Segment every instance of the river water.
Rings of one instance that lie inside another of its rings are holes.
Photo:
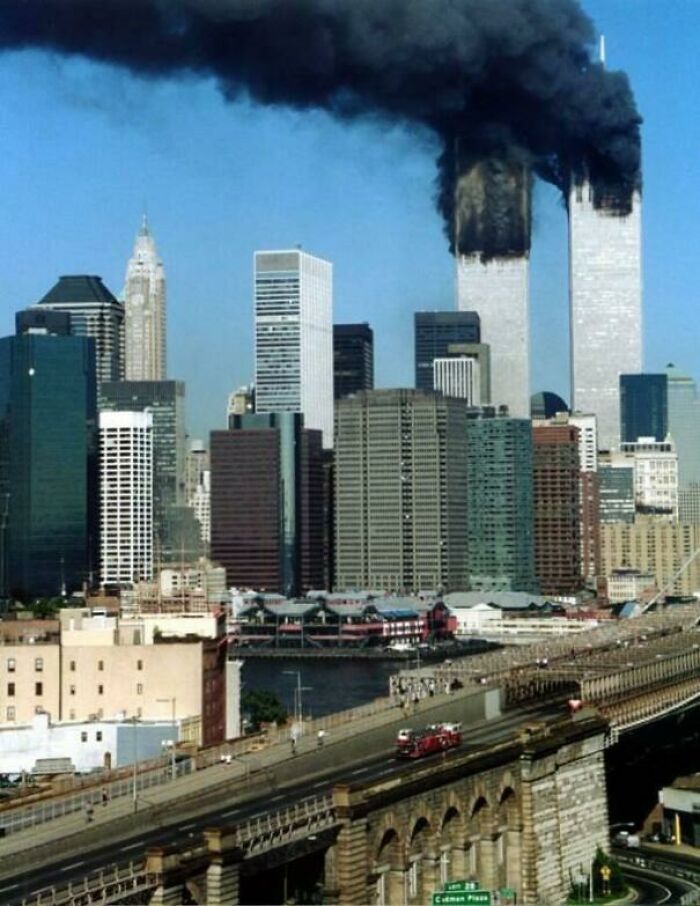
[[[267,690],[273,692],[289,713],[293,714],[294,702],[294,690],[297,685],[297,672],[300,676],[304,716],[316,717],[364,704],[374,699],[388,694],[389,677],[408,665],[403,662],[346,659],[276,658],[246,658],[241,677],[244,690]]]

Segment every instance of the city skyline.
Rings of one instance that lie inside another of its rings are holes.
[[[412,386],[412,364],[402,352],[412,339],[412,314],[417,310],[454,308],[454,269],[432,201],[434,171],[431,143],[401,130],[366,124],[336,124],[323,114],[261,109],[244,102],[226,105],[207,81],[139,81],[107,67],[30,52],[0,56],[0,85],[8,155],[0,181],[15,216],[0,229],[9,265],[0,276],[0,308],[9,334],[15,309],[35,303],[62,273],[96,273],[118,295],[136,223],[146,207],[169,275],[170,374],[190,387],[190,434],[204,438],[210,428],[223,427],[226,394],[253,377],[253,291],[250,260],[255,248],[288,247],[297,242],[336,265],[336,322],[369,321],[376,335],[377,386]],[[697,64],[686,43],[700,14],[693,4],[679,2],[661,30],[658,4],[643,2],[632,20],[627,2],[588,2],[583,5],[607,38],[609,68],[628,71],[644,120],[645,370],[660,371],[669,360],[696,377],[693,334],[684,322],[695,298],[691,223],[700,215],[688,186],[688,150],[695,138],[694,98],[678,95],[677,84],[691,83]],[[569,402],[566,217],[556,191],[538,184],[533,205],[535,224],[532,263],[532,390],[556,390]],[[81,204],[81,216],[68,219],[49,214],[66,206],[68,195]],[[280,162],[287,153],[296,161],[294,180],[279,181]],[[50,153],[27,139],[41,127]],[[178,122],[179,109],[191,110],[188,124]],[[54,177],[57,157],[63,166],[61,183]],[[115,165],[110,169],[101,163],[96,148]],[[650,57],[663,62],[651,72]]]

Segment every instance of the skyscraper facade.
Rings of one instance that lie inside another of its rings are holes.
[[[306,428],[322,430],[324,447],[333,447],[333,337],[332,314],[332,264],[299,249],[255,252],[255,333],[256,413],[302,412]]]
[[[156,542],[156,560],[165,562],[181,560],[183,553],[191,557],[194,552],[189,550],[191,545],[188,540],[184,553],[182,549],[182,519],[186,518],[185,478],[186,435],[185,422],[185,386],[183,381],[125,381],[103,383],[100,394],[100,410],[105,411],[136,412],[150,412],[152,417],[153,473],[153,526]]]
[[[620,382],[621,443],[633,443],[642,437],[652,438],[660,442],[666,439],[668,432],[668,395],[666,374],[621,374]]]
[[[193,440],[186,455],[185,464],[185,498],[187,506],[191,508],[199,524],[202,541],[208,546],[210,541],[210,480],[211,476],[209,454],[202,441],[198,440]]]
[[[371,390],[374,386],[374,334],[368,323],[358,324],[337,324],[333,326],[334,399],[338,399],[361,390]]]
[[[339,401],[336,414],[335,481],[335,583],[338,588],[380,588],[396,592],[438,588],[461,589],[466,588],[466,406],[462,401],[431,393],[403,389],[366,391]]]
[[[70,333],[75,336],[90,337],[94,340],[96,353],[96,374],[97,382],[121,380],[124,376],[124,307],[109,290],[98,276],[80,275],[61,276],[58,281],[37,304],[43,308],[65,312],[70,316]]]
[[[518,591],[535,592],[537,588],[534,566],[533,451],[532,432],[529,420],[525,419],[479,417],[468,420],[466,429],[467,445],[467,510],[469,587],[475,590],[492,591]]]
[[[160,381],[166,379],[166,284],[163,264],[157,253],[155,242],[144,215],[142,225],[137,235],[132,255],[127,265],[124,292],[125,318],[125,376],[128,381]]]
[[[85,337],[30,334],[0,339],[0,511],[5,528],[0,553],[0,596],[14,595],[26,599],[80,590],[91,578],[92,570],[97,561],[99,538],[97,487],[97,455],[94,339]]]
[[[586,182],[572,187],[569,197],[570,327],[571,335],[571,409],[595,414],[598,419],[599,446],[604,449],[616,448],[620,435],[620,375],[642,372],[641,241],[641,197],[635,194],[631,211],[626,217],[594,205],[592,187]]]
[[[615,465],[610,462],[600,462],[598,470],[599,492],[599,511],[601,524],[608,523],[633,523],[635,518],[635,502],[634,469],[632,461],[626,465]]]
[[[415,312],[414,317],[415,370],[415,385],[417,390],[430,391],[434,390],[433,373],[433,363],[436,358],[442,358],[460,354],[450,352],[450,345],[455,344],[480,344],[481,330],[479,316],[475,311],[435,311],[433,312]]]
[[[291,596],[322,586],[324,575],[323,449],[320,431],[303,429],[303,416],[298,413],[231,415],[229,430],[211,432],[211,547],[213,559],[225,567],[228,585],[280,593]]]
[[[491,402],[497,406],[507,405],[512,417],[528,418],[530,410],[529,303],[529,258],[526,254],[483,261],[480,255],[459,256],[457,263],[457,306],[460,311],[472,310],[478,313],[481,326],[481,341],[489,346],[491,365]]]
[[[154,562],[153,533],[153,420],[150,412],[101,411],[99,416],[100,444],[101,554],[101,578],[103,583],[123,585],[152,579]]]
[[[575,594],[582,589],[581,502],[579,447],[579,433],[577,427],[566,425],[548,425],[533,427],[534,457],[534,490],[535,566],[541,594],[564,595]]]
[[[693,483],[700,483],[700,402],[695,381],[690,377],[681,373],[674,366],[669,366],[667,373],[669,432],[675,444],[678,456],[679,478],[679,487],[684,488]]]
[[[433,381],[434,389],[446,395],[463,399],[471,406],[479,406],[481,402],[481,392],[479,366],[476,359],[465,357],[455,358],[436,358],[433,363]]]
[[[665,517],[674,522],[678,520],[678,459],[674,443],[669,439],[659,442],[651,438],[641,437],[634,443],[622,443],[620,454],[613,454],[612,460],[628,458],[633,463],[635,491],[635,509],[639,513]]]

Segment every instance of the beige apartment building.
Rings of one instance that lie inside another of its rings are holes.
[[[673,576],[700,546],[700,526],[677,524],[651,519],[638,519],[633,523],[604,523],[600,525],[603,574],[609,578],[616,569],[633,569],[648,575],[653,575],[656,586],[663,589]],[[670,594],[688,596],[700,591],[700,557],[688,565],[669,590]]]
[[[225,739],[226,667],[226,649],[217,638],[180,637],[147,631],[133,620],[121,625],[117,617],[90,616],[88,611],[64,610],[59,621],[47,621],[46,630],[23,635],[14,633],[5,638],[0,648],[0,724],[22,724],[30,722],[36,713],[48,713],[53,722],[107,719],[162,719],[174,717],[190,726],[189,736],[206,745]]]

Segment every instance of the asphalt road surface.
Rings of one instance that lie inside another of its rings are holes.
[[[61,858],[43,865],[40,869],[4,876],[0,881],[0,903],[10,906],[21,903],[23,899],[33,899],[41,891],[51,887],[61,887],[80,882],[89,874],[100,869],[126,865],[142,859],[146,848],[181,842],[189,837],[197,840],[205,828],[232,825],[285,808],[302,798],[327,793],[339,782],[360,783],[411,771],[411,766],[395,758],[393,748],[352,763],[318,777],[275,788],[251,801],[240,802],[240,793],[218,807],[198,816],[145,831],[96,850]],[[497,742],[525,721],[564,714],[563,706],[550,703],[510,712],[504,716],[465,730],[464,739],[460,747],[444,754],[448,759],[456,753]],[[424,763],[437,754],[420,760]]]

